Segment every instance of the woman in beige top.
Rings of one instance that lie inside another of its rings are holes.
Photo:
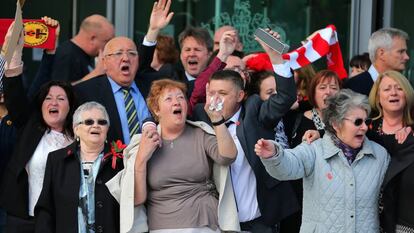
[[[220,232],[217,213],[218,195],[212,177],[212,167],[213,163],[228,165],[234,161],[237,153],[236,147],[225,125],[220,107],[210,107],[210,100],[214,103],[218,102],[217,97],[209,98],[205,108],[211,120],[216,136],[208,134],[200,128],[186,122],[187,112],[186,88],[182,83],[166,79],[154,82],[147,100],[148,106],[155,119],[159,121],[161,129],[161,135],[154,129],[148,130],[142,136],[135,164],[135,204],[140,204],[146,202],[149,228],[151,232]]]

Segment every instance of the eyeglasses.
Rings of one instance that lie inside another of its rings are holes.
[[[117,58],[117,59],[121,58],[123,54],[126,54],[128,58],[134,58],[138,56],[138,51],[133,50],[129,50],[127,51],[117,51],[113,53],[106,54],[105,56]]]
[[[87,126],[91,126],[95,124],[95,120],[91,119],[87,119],[78,123],[79,124],[83,124]],[[96,120],[97,124],[102,126],[106,126],[108,123],[108,121],[104,119],[100,119]]]
[[[353,124],[357,127],[361,126],[363,122],[364,124],[365,122],[365,125],[369,126],[371,124],[372,120],[373,119],[368,118],[364,120],[365,119],[359,118],[358,118],[354,120],[349,119],[347,118],[343,118],[346,120],[353,122]]]

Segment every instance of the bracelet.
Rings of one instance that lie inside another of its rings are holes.
[[[215,122],[211,122],[213,126],[217,126],[222,124],[226,122],[225,118],[223,116],[222,119],[219,121]]]

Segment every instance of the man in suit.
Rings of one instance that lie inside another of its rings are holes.
[[[190,97],[194,87],[194,81],[203,70],[207,67],[209,59],[212,53],[213,45],[213,41],[209,33],[206,29],[200,28],[194,28],[190,27],[181,32],[178,39],[180,48],[181,49],[180,56],[181,63],[183,66],[184,70],[177,70],[177,80],[184,82],[187,86],[187,96]]]
[[[155,3],[150,18],[150,25],[139,54],[136,45],[131,39],[124,37],[116,37],[109,41],[105,46],[103,53],[103,63],[106,74],[86,81],[74,86],[78,96],[80,103],[91,101],[96,101],[102,104],[106,109],[110,117],[110,126],[108,134],[108,140],[121,140],[126,144],[128,144],[133,134],[139,132],[144,119],[150,116],[145,100],[137,86],[140,78],[136,78],[136,74],[139,67],[139,58],[149,66],[151,62],[155,47],[155,42],[160,30],[168,24],[174,14],[168,11],[172,0],[161,1]]]
[[[289,183],[276,180],[268,174],[254,151],[254,144],[261,138],[274,139],[274,128],[296,99],[295,83],[287,63],[282,64],[281,56],[262,43],[271,60],[277,70],[282,71],[284,77],[277,76],[277,94],[272,95],[268,100],[262,101],[258,95],[252,95],[245,100],[244,83],[239,73],[231,70],[225,70],[214,73],[210,78],[207,93],[207,99],[213,96],[223,99],[223,120],[211,123],[204,109],[204,104],[198,104],[195,108],[193,115],[195,119],[204,121],[210,124],[215,125],[226,123],[238,149],[236,161],[231,166],[231,176],[238,208],[238,213],[241,229],[245,231],[265,233],[273,233],[277,232],[276,224],[286,217],[298,211],[298,204],[293,191]]]
[[[389,70],[393,70],[401,72],[405,69],[405,66],[409,59],[407,52],[407,46],[406,42],[409,38],[408,34],[400,29],[392,28],[383,28],[373,33],[369,39],[368,48],[370,59],[372,63],[368,70],[360,74],[346,80],[344,84],[344,88],[348,88],[354,91],[362,94],[369,95],[372,87],[379,74]]]

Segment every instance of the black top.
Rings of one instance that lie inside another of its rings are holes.
[[[2,176],[2,175],[7,163],[11,157],[16,140],[16,130],[10,116],[8,115],[7,115],[1,119],[0,122],[0,181]]]
[[[295,132],[293,132],[290,144],[291,148],[293,148],[302,143],[302,138],[306,131],[309,130],[317,130],[315,126],[313,121],[302,114],[301,116],[297,116],[301,118],[300,121],[300,122]]]
[[[63,80],[73,82],[79,80],[85,76],[90,73],[94,66],[93,58],[86,54],[82,49],[72,42],[69,40],[62,43],[57,49],[55,56],[54,66],[52,74],[52,80]]]
[[[69,233],[78,232],[78,214],[80,181],[80,173],[81,167],[78,154],[79,147],[76,141],[65,148],[49,153],[46,165],[45,174],[42,190],[35,208],[35,233]],[[123,163],[122,159],[117,158],[115,168],[112,167],[112,156],[103,158],[95,181],[95,189],[94,193],[95,203],[95,233],[99,232],[118,233],[120,229],[119,210],[119,205],[116,199],[112,196],[105,183],[113,178],[117,173],[123,169]],[[108,153],[110,148],[106,144],[104,155]]]
[[[394,134],[386,134],[380,133],[379,127],[383,119],[376,119],[370,126],[366,136],[371,140],[385,147],[390,154],[391,158],[383,183],[383,191],[381,201],[383,208],[380,214],[381,225],[385,232],[395,233],[395,227],[397,223],[407,226],[414,227],[414,215],[410,207],[414,206],[414,183],[412,179],[414,175],[414,136],[410,133],[403,144],[398,144]]]
[[[414,216],[413,212],[414,202],[414,178],[413,180],[414,174],[414,163],[413,163],[402,171],[400,175],[399,187],[398,192],[398,196],[397,200],[404,200],[402,201],[398,201],[397,213],[398,219],[398,223],[414,228]]]

